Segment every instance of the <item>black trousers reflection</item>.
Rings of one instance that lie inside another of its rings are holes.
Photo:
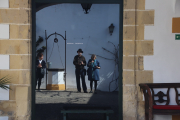
[[[75,70],[76,78],[77,89],[80,93],[81,89],[80,82],[80,78],[81,76],[82,85],[84,93],[85,91],[86,93],[87,89],[85,81],[85,74],[83,69],[77,69]]]
[[[41,82],[43,77],[41,76],[39,72],[37,73],[36,74],[37,78],[36,76],[36,87],[37,85],[37,81],[38,83],[38,90],[40,90]]]
[[[93,81],[94,83],[94,87],[96,92],[97,86],[97,80],[92,79],[91,81],[90,79],[90,84],[91,92],[93,87]]]

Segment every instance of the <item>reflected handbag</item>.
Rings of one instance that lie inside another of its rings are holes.
[[[41,72],[40,72],[42,77],[44,77],[45,71],[45,69],[43,68],[41,68]],[[43,60],[41,64],[42,66],[43,62]]]
[[[45,73],[45,72],[44,68],[41,68],[41,74],[44,75]]]
[[[45,71],[45,69],[43,68],[41,68],[41,77],[44,77]]]

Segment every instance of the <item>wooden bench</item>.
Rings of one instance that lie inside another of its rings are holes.
[[[64,105],[63,108],[63,110],[61,110],[61,113],[63,113],[63,120],[67,120],[68,118],[68,114],[71,113],[83,113],[81,114],[86,113],[100,113],[104,114],[105,118],[105,120],[109,120],[109,115],[110,113],[114,113],[114,111],[110,108],[112,107],[107,106],[109,107],[99,106],[83,105]]]
[[[139,84],[141,90],[143,90],[143,92],[145,100],[145,120],[153,120],[153,114],[162,115],[180,115],[180,93],[178,93],[178,89],[176,88],[180,88],[180,83],[145,83],[143,84]],[[170,95],[169,97],[170,92],[169,92],[172,87],[175,90],[176,96],[175,98],[176,102],[177,105],[169,105],[170,101]],[[154,93],[154,89],[156,89],[157,88],[167,88],[167,93],[162,93],[164,92],[160,91],[156,94]],[[157,105],[157,103],[165,103],[165,105]],[[165,96],[168,99],[164,99]],[[154,98],[158,98],[157,100]]]

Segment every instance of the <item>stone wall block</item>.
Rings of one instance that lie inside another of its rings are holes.
[[[123,25],[135,25],[135,11],[124,11],[123,16]]]
[[[31,106],[30,108],[31,102],[29,101],[17,101],[17,110],[16,111],[17,115],[15,116],[19,116],[23,117],[21,116],[25,117],[30,115],[31,113],[31,108],[30,110]]]
[[[134,71],[123,71],[123,85],[127,84],[131,84],[134,85],[135,84],[134,77]]]
[[[137,59],[136,62],[137,60],[136,69],[140,70],[144,70],[144,60],[143,56],[139,56],[135,58]]]
[[[17,86],[11,85],[10,86],[11,91],[10,89],[9,92],[9,100],[15,100],[16,87]]]
[[[136,26],[135,29],[135,40],[144,40],[144,25],[140,25],[142,26]]]
[[[29,84],[30,86],[31,82],[31,78],[30,73],[32,71],[28,70],[18,70],[12,71],[4,70],[0,70],[0,76],[3,76],[1,77],[6,76],[8,75],[11,79],[10,80],[11,84]]]
[[[8,120],[17,120],[16,117],[14,117],[8,116]]]
[[[31,34],[30,29],[30,25],[10,25],[10,39],[30,39]]]
[[[153,55],[154,53],[154,49],[153,42],[154,44],[153,40],[147,40],[145,41],[136,41],[136,55]]]
[[[30,16],[31,16],[29,11],[31,10],[22,9],[18,10],[20,9],[0,9],[0,23],[14,23],[25,24],[29,24],[30,22]]]
[[[17,115],[16,120],[31,120],[31,116],[29,115],[25,115],[27,116],[18,116]]]
[[[15,94],[16,98],[16,101],[26,101],[30,100],[29,96],[30,97],[29,91],[29,87],[16,87],[16,96]]]
[[[14,101],[0,101],[0,116],[16,116],[16,102]]]
[[[137,11],[136,16],[137,14],[136,19],[136,24],[139,25],[150,24],[154,24],[154,10],[151,10],[147,11]]]
[[[136,0],[124,0],[124,9],[135,9]]]
[[[123,59],[123,69],[134,69],[134,57],[128,57],[124,56]]]
[[[140,101],[139,103],[138,101],[138,117],[137,115],[138,120],[145,120],[145,109],[144,105],[145,107],[145,102],[144,101]]]
[[[137,93],[136,86],[123,86],[123,101],[131,101],[131,102],[137,99],[136,97]]]
[[[129,57],[125,56],[123,58],[123,69],[128,69],[135,70],[133,69],[138,70],[143,70],[144,69],[143,56],[136,56],[135,58],[132,56],[127,56]]]
[[[145,0],[124,0],[124,9],[132,9],[145,10]]]
[[[30,8],[31,6],[31,0],[9,0],[9,7],[12,8]]]
[[[136,84],[139,85],[141,83],[153,83],[153,71],[136,71]]]
[[[123,29],[123,40],[144,40],[144,26],[124,26]]]
[[[0,54],[29,54],[30,50],[30,45],[29,47],[30,41],[31,40],[1,40],[0,43]]]
[[[142,55],[140,56],[145,55],[153,55],[154,53],[154,47],[153,45],[154,41],[152,40],[148,40],[144,41],[135,41],[137,42],[131,41],[124,41],[123,44],[123,55]],[[136,47],[136,51],[134,51],[135,49]]]
[[[135,40],[135,26],[124,26],[123,29],[123,40]]]
[[[128,102],[130,101],[126,102],[128,101],[124,101],[123,104],[123,120],[138,120],[136,119],[137,117],[136,112],[137,114],[136,110],[137,112],[137,102],[135,101]]]
[[[30,23],[31,13],[30,15],[30,10],[22,9],[20,9],[19,12],[19,23],[28,24]]]
[[[130,55],[134,55],[134,49],[135,45],[134,47],[135,43],[134,41],[124,41],[123,44],[123,55],[127,55],[125,56]]]
[[[150,11],[124,11],[124,19],[123,17],[124,22],[123,25],[141,25],[150,24],[154,24],[154,11],[152,10],[148,10]]]
[[[145,10],[145,0],[134,0],[137,1],[136,4],[136,9],[141,10]]]
[[[31,67],[31,60],[29,55],[10,55],[10,69],[30,69]]]

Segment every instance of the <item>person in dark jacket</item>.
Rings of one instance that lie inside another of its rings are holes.
[[[74,64],[76,69],[75,70],[76,79],[77,89],[78,91],[76,92],[81,92],[80,82],[80,78],[81,76],[82,84],[82,85],[84,93],[87,93],[87,89],[85,81],[85,71],[84,66],[86,66],[86,60],[84,56],[81,54],[83,53],[82,49],[78,49],[77,53],[79,54],[75,56],[73,61],[73,65]]]
[[[37,85],[37,81],[38,83],[38,89],[40,92],[41,81],[43,77],[44,79],[44,74],[42,74],[41,70],[46,68],[46,63],[43,59],[43,54],[41,53],[38,54],[38,59],[36,61],[36,87]],[[44,69],[44,71],[45,71],[45,70]]]
[[[90,80],[90,86],[91,90],[90,93],[92,93],[92,89],[93,83],[94,81],[95,92],[94,90],[95,95],[97,93],[96,88],[97,90],[97,80],[98,82],[100,80],[99,75],[99,70],[101,66],[100,67],[100,62],[96,59],[96,55],[94,53],[91,57],[91,60],[90,58],[87,65],[88,69],[88,72],[87,70],[88,74],[88,80]]]

